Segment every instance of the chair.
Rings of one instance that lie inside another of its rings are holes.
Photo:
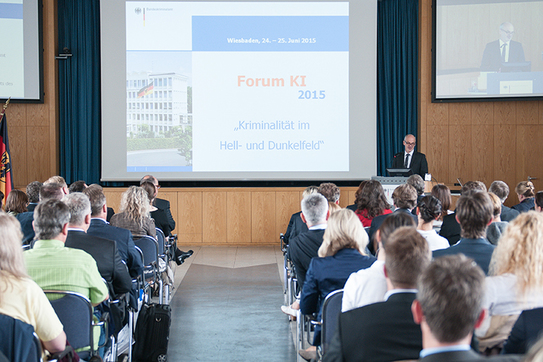
[[[0,314],[0,351],[6,356],[9,361],[23,361],[32,362],[41,361],[41,344],[34,332],[33,326],[7,315]]]
[[[86,348],[90,349],[78,352],[81,358],[87,360],[98,353],[94,348],[93,326],[101,326],[105,324],[104,320],[95,323],[93,320],[93,308],[89,299],[78,293],[68,291],[44,290],[44,292],[50,299],[50,302],[57,315],[64,327],[67,339],[75,350]],[[52,301],[51,298],[61,297]]]
[[[321,330],[321,344],[320,348],[322,356],[326,352],[337,329],[338,321],[342,306],[343,289],[332,291],[327,295],[323,303],[322,309]]]
[[[162,304],[164,297],[162,287],[162,279],[159,277],[158,272],[159,246],[157,240],[150,236],[146,235],[134,240],[136,247],[140,249],[142,253],[142,258],[144,267],[143,276],[144,290],[149,291],[151,286],[154,284],[159,284],[159,299]]]

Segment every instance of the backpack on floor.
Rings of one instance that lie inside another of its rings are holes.
[[[133,360],[136,362],[163,362],[167,361],[167,351],[171,321],[171,309],[169,305],[159,304],[143,304],[137,320],[135,332],[135,342],[133,352]]]

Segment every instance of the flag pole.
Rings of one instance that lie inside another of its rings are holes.
[[[6,109],[7,109],[11,99],[11,97],[9,97],[6,101],[2,108],[2,110],[0,114],[0,120],[2,119],[5,113]]]

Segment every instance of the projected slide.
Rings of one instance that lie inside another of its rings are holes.
[[[4,38],[0,47],[0,95],[4,95],[7,97],[24,98],[24,52],[23,29],[23,1],[11,0],[9,1],[0,1],[0,33]]]
[[[349,4],[345,2],[260,3],[164,2],[126,2],[126,172],[272,172],[276,171],[349,172]]]

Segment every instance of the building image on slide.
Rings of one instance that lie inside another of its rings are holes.
[[[156,160],[164,160],[167,164],[158,164],[163,167],[174,166],[190,166],[192,161],[192,120],[191,89],[187,84],[188,76],[173,72],[162,73],[142,72],[128,72],[126,82],[126,103],[127,166],[131,169],[158,165]]]

